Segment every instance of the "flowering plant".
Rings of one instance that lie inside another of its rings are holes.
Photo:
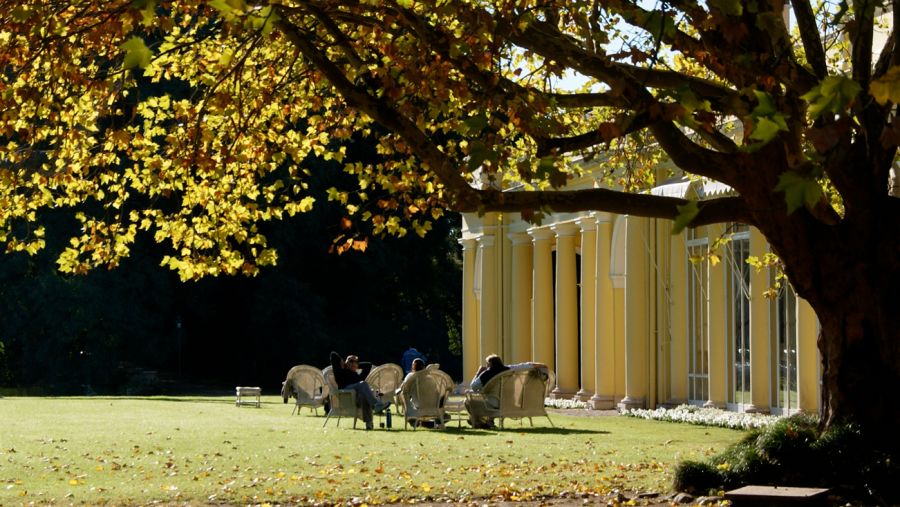
[[[586,402],[573,399],[559,399],[545,398],[545,407],[548,407],[562,409],[587,409],[587,404]]]
[[[740,429],[763,428],[779,420],[779,416],[755,413],[735,412],[718,409],[683,404],[671,409],[662,408],[652,409],[630,409],[623,412],[624,416],[636,417],[653,420],[676,422]]]

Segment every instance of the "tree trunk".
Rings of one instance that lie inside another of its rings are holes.
[[[900,448],[900,345],[896,320],[900,315],[890,312],[898,307],[888,308],[886,302],[896,297],[885,297],[881,294],[859,290],[848,293],[844,301],[829,308],[816,310],[822,326],[818,344],[822,357],[822,418],[825,428],[843,421],[854,421],[863,426],[865,433],[875,440],[896,449]]]
[[[822,421],[825,428],[839,422],[853,421],[863,426],[865,432],[881,445],[889,445],[895,450],[900,450],[900,239],[893,217],[882,216],[880,220],[824,231],[820,229],[814,232],[816,237],[805,237],[813,247],[801,254],[795,249],[781,256],[788,276],[798,294],[810,303],[818,316],[821,327],[818,343],[822,361]],[[781,246],[790,249],[799,243],[788,240]]]

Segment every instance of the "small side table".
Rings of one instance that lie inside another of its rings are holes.
[[[462,421],[468,421],[468,413],[465,404],[465,397],[457,395],[450,395],[444,404],[445,412],[451,416],[448,422],[457,421],[458,424],[458,428],[462,428]]]
[[[243,404],[255,404],[258,409],[260,406],[261,387],[256,387],[236,386],[236,406],[240,406]],[[251,398],[255,396],[255,401]]]

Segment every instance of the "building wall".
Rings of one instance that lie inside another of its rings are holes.
[[[552,396],[585,400],[591,408],[652,408],[689,402],[735,410],[787,413],[799,410],[818,411],[819,360],[815,342],[818,325],[810,306],[783,287],[774,300],[763,295],[773,286],[773,274],[754,270],[734,255],[764,255],[769,249],[758,230],[733,235],[737,239],[701,258],[689,259],[687,234],[672,235],[669,221],[596,213],[550,215],[537,227],[515,218],[514,214],[464,215],[463,239],[463,356],[465,381],[469,381],[486,355],[497,352],[509,363],[531,360],[547,363],[557,374]],[[693,230],[691,244],[731,236],[736,227],[723,224]],[[689,279],[704,269],[707,274],[700,287]],[[706,336],[699,340],[698,327],[705,327]],[[691,282],[696,295],[688,294]]]

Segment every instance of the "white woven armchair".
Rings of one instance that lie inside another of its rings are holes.
[[[403,384],[398,397],[398,404],[403,407],[404,428],[411,423],[414,429],[424,421],[433,420],[436,426],[444,428],[445,412],[444,403],[452,388],[452,381],[448,382],[449,376],[438,369],[436,365],[430,365],[424,370],[413,373]]]
[[[318,415],[317,409],[323,406],[331,390],[326,382],[322,371],[312,366],[306,365],[298,365],[291,368],[288,372],[282,388],[282,394],[285,404],[289,398],[295,398],[294,411],[299,414],[301,407],[309,407]]]
[[[552,427],[553,424],[544,406],[545,397],[548,390],[547,382],[549,375],[545,368],[509,369],[492,378],[483,388],[480,392],[472,392],[467,394],[466,406],[473,421],[482,418],[499,418],[499,425],[503,429],[504,419],[517,419],[528,418],[529,422],[533,427],[533,417],[540,416],[547,417]]]

